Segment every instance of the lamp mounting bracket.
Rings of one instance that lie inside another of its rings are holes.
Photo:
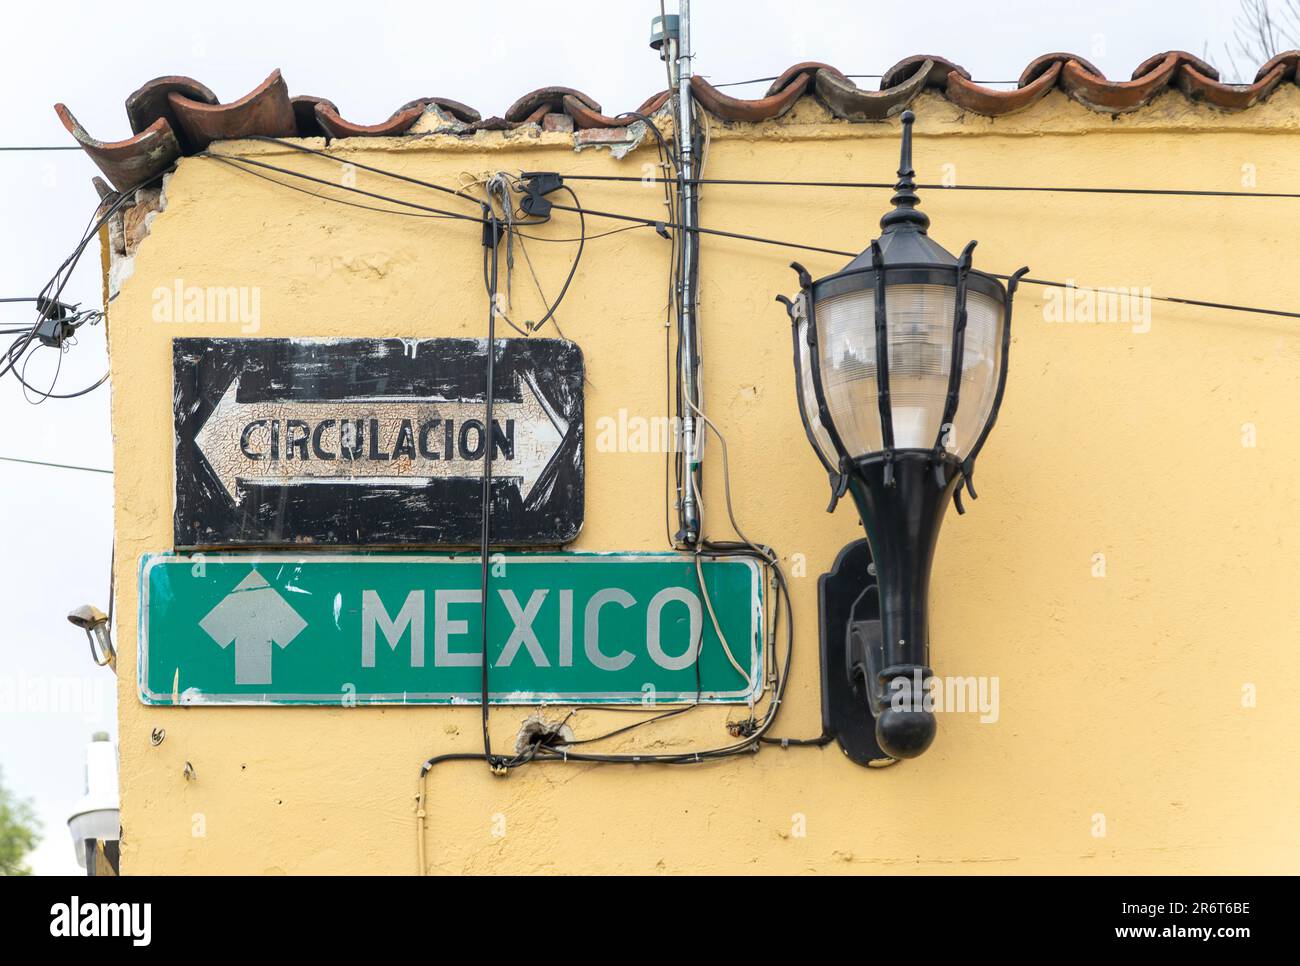
[[[848,758],[859,765],[882,766],[895,762],[879,748],[875,735],[876,720],[872,712],[866,676],[867,659],[862,647],[873,632],[878,640],[880,634],[879,601],[874,589],[876,581],[871,552],[867,539],[858,539],[841,550],[830,571],[820,576],[818,583],[820,626],[822,714],[824,733],[833,735]]]

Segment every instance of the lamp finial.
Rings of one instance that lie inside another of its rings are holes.
[[[891,201],[895,208],[881,217],[880,226],[883,232],[888,232],[908,228],[924,233],[930,224],[929,216],[915,208],[919,203],[919,197],[916,192],[915,174],[912,161],[912,128],[916,115],[910,110],[905,110],[901,116],[903,130],[898,173],[898,181],[895,186],[895,193]]]

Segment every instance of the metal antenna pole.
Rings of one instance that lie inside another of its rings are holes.
[[[694,545],[700,538],[699,507],[695,491],[696,475],[699,464],[697,448],[695,409],[699,404],[699,389],[697,379],[698,349],[696,339],[696,294],[692,283],[698,242],[696,200],[694,183],[693,136],[694,132],[693,99],[691,87],[692,59],[689,0],[680,0],[676,71],[678,115],[677,136],[680,163],[678,189],[681,202],[681,218],[684,226],[680,280],[681,310],[679,318],[681,351],[679,361],[682,389],[686,403],[682,408],[681,417],[684,469],[681,502],[681,531],[678,536],[686,545]]]

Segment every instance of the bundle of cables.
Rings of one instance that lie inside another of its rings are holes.
[[[35,320],[28,323],[0,328],[0,335],[16,336],[0,356],[0,378],[10,374],[20,383],[28,402],[38,404],[48,399],[70,399],[88,394],[106,383],[109,377],[107,372],[92,384],[72,392],[55,392],[62,366],[62,354],[76,344],[76,332],[85,324],[95,324],[103,318],[103,311],[96,309],[87,309],[62,301],[63,291],[89,243],[99,232],[136,194],[134,190],[119,194],[110,202],[101,204],[91,218],[74,250],[60,265],[35,297],[3,298],[4,303],[35,303]],[[34,355],[42,348],[53,348],[61,354],[49,387],[42,389],[30,384],[26,377],[27,366]]]

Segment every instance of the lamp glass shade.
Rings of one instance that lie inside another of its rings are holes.
[[[806,317],[800,317],[796,327],[795,343],[796,367],[798,378],[798,401],[814,447],[826,468],[830,471],[839,464],[834,444],[820,419],[820,413],[815,391],[807,341],[809,323]]]
[[[885,284],[889,384],[895,449],[932,449],[940,435],[951,369],[956,288],[952,285],[925,283]],[[817,300],[815,307],[820,374],[829,415],[849,455],[854,458],[867,457],[883,449],[878,380],[874,289],[867,276],[863,287]],[[1000,373],[1003,320],[1003,305],[985,293],[966,290],[967,319],[962,354],[958,409],[942,440],[944,448],[958,458],[966,456],[976,444],[993,408]]]

